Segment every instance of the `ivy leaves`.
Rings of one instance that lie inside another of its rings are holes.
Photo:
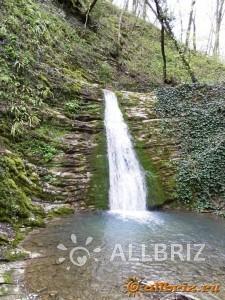
[[[179,198],[182,202],[192,205],[199,210],[212,209],[216,208],[212,199],[223,199],[225,202],[225,135],[224,131],[225,125],[224,113],[225,109],[225,88],[222,86],[216,86],[198,85],[183,85],[176,88],[163,88],[159,90],[157,95],[159,100],[157,106],[157,112],[163,118],[178,119],[177,126],[170,124],[168,129],[168,121],[166,128],[180,141],[181,149],[181,156],[177,166],[177,190]]]

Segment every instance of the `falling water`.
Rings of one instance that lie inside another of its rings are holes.
[[[105,104],[105,123],[107,138],[107,142],[109,166],[110,187],[109,192],[110,210],[112,211],[133,212],[146,210],[146,187],[144,175],[133,148],[127,125],[124,120],[118,104],[117,97],[112,91],[104,90]]]

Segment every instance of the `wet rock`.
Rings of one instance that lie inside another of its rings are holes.
[[[52,203],[40,201],[41,202],[36,202],[36,204],[40,205],[43,209],[46,212],[44,213],[49,213],[54,212],[61,209],[71,209],[71,206],[70,205],[66,205],[64,202],[58,203],[56,202]]]
[[[15,237],[15,233],[11,225],[6,223],[0,223],[0,244],[4,244],[10,242]]]
[[[0,244],[8,243],[9,242],[9,238],[7,234],[5,233],[1,233],[0,231]]]
[[[0,284],[2,284],[6,283],[5,280],[5,279],[1,274],[0,277]]]
[[[82,97],[87,101],[97,102],[101,102],[103,101],[102,96],[103,96],[102,93],[101,87],[100,89],[97,85],[92,85],[88,86],[84,86],[81,91]]]
[[[91,205],[90,205],[87,207],[91,210],[95,210],[95,206]]]
[[[58,295],[58,291],[53,291],[49,292],[49,295],[50,299],[55,299],[56,300]]]
[[[100,118],[96,118],[96,116],[92,116],[87,114],[88,115],[81,115],[76,117],[76,121],[77,120],[84,122],[91,121],[95,121],[102,118],[98,117]]]
[[[39,294],[47,290],[47,287],[43,287],[45,288],[42,288],[38,290],[37,291],[38,295]]]

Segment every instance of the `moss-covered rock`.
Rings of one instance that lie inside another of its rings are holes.
[[[30,196],[35,194],[39,192],[37,182],[31,180],[29,172],[25,167],[24,163],[18,156],[11,154],[5,154],[0,157],[0,208],[0,217],[1,221],[5,221],[11,223],[15,223],[21,221],[35,223],[35,216],[39,216],[43,215],[42,211],[38,208],[33,205]]]
[[[146,177],[148,181],[150,204],[161,205],[165,202],[180,201],[179,205],[188,206],[201,211],[208,210],[223,214],[225,207],[224,189],[225,185],[224,180],[225,176],[224,171],[224,120],[223,116],[224,112],[224,86],[196,85],[182,85],[176,88],[161,88],[150,94],[132,93],[119,93],[123,110],[130,127],[139,158],[146,172]]]
[[[92,205],[98,209],[107,209],[109,204],[108,203],[108,199],[109,181],[107,153],[106,144],[106,138],[104,132],[100,132],[102,133],[96,137],[96,141],[97,145],[95,149],[94,155],[90,158],[90,162],[92,173],[90,184],[87,195],[87,201],[88,205]]]
[[[173,160],[177,155],[177,147],[175,139],[170,139],[170,136],[166,133],[161,131],[163,120],[158,118],[155,110],[157,101],[156,97],[154,93],[145,94],[139,93],[124,92],[122,93],[118,93],[118,97],[125,117],[130,129],[133,139],[134,144],[138,157],[146,175],[148,190],[148,206],[151,208],[159,207],[168,202],[173,201],[177,197],[175,185],[175,178],[176,170],[173,164]]]
[[[55,208],[49,211],[48,214],[48,218],[52,218],[57,217],[69,215],[74,213],[74,209],[70,208],[72,207],[64,206],[62,206],[58,208]]]

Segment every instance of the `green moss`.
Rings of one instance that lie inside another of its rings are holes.
[[[8,288],[5,286],[1,287],[0,288],[0,296],[7,296],[8,294]]]
[[[28,219],[23,221],[23,224],[32,228],[33,227],[45,227],[46,223],[45,225],[44,217],[46,216],[41,209],[41,214],[40,211],[36,212],[37,215],[36,216],[33,208],[33,213],[32,217]]]
[[[12,272],[5,272],[3,275],[3,279],[4,277],[5,284],[12,284],[13,283]]]
[[[92,155],[90,163],[93,172],[93,176],[91,177],[90,186],[87,197],[87,201],[88,205],[94,205],[96,208],[101,209],[107,209],[108,207],[108,191],[109,187],[108,176],[108,164],[107,155],[106,142],[106,138],[102,133],[96,137],[96,141],[97,145],[93,154]]]
[[[1,178],[0,188],[1,192],[0,201],[1,206],[0,217],[2,221],[10,221],[12,217],[13,218],[24,218],[24,219],[29,217],[31,208],[31,204],[29,199],[26,195],[16,184],[13,179],[9,178]]]
[[[8,288],[5,286],[1,287],[0,288],[0,296],[7,296],[8,292]]]
[[[60,151],[57,147],[59,142],[59,141],[55,143],[53,142],[48,142],[41,140],[41,136],[40,139],[31,140],[29,139],[25,140],[20,143],[18,143],[16,147],[18,151],[24,155],[24,156],[29,158],[32,160],[41,162],[42,164],[50,162]]]
[[[14,225],[15,230],[16,234],[12,242],[11,241],[11,245],[14,249],[25,237],[25,232],[20,232],[20,224],[16,224],[18,225]]]
[[[39,128],[37,128],[35,132],[37,133],[40,138],[46,139],[46,137],[50,140],[56,142],[58,142],[60,138],[64,136],[68,131],[64,128],[55,126],[49,122],[50,123],[45,122],[47,123],[43,123]]]
[[[73,99],[73,100],[65,102],[64,107],[65,112],[73,115],[78,113],[80,109],[80,105],[78,100],[77,99]]]
[[[30,200],[29,194],[35,194],[36,188],[36,184],[31,181],[23,163],[21,159],[14,155],[5,155],[0,158],[0,197],[0,221],[6,221],[10,223],[15,223],[19,221],[28,221],[34,213],[41,215],[41,210],[32,205],[31,198]]]
[[[9,239],[8,239],[7,235],[1,234],[0,232],[0,245],[4,245],[9,243]]]
[[[15,249],[10,249],[6,250],[3,254],[4,259],[8,261],[9,262],[17,261],[19,260],[23,260],[29,257],[29,254],[28,253],[21,250],[17,248]]]
[[[158,207],[165,203],[166,200],[161,181],[160,175],[155,168],[152,163],[150,155],[145,151],[144,146],[142,142],[138,142],[136,140],[135,144],[135,147],[139,161],[145,172],[148,192],[147,204],[149,208],[150,208]]]
[[[47,216],[50,218],[59,217],[59,216],[63,216],[67,215],[72,214],[74,213],[74,209],[70,208],[66,206],[61,207],[56,209],[51,210],[48,214]]]

